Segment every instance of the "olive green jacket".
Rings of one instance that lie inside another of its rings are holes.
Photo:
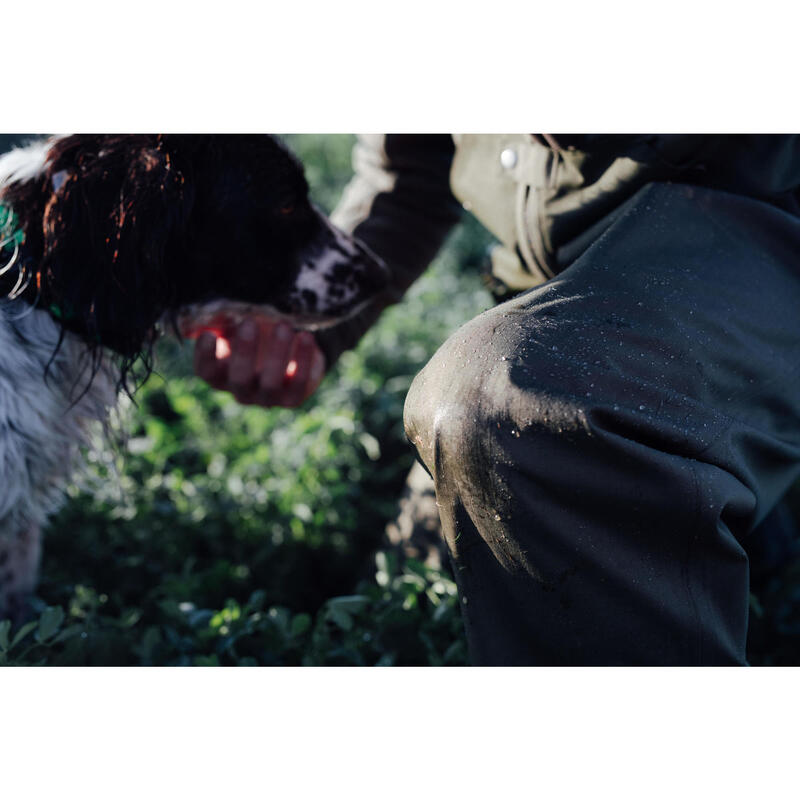
[[[390,266],[393,277],[390,287],[362,314],[318,336],[331,365],[343,350],[353,347],[387,304],[396,302],[430,263],[464,208],[474,214],[497,238],[501,246],[492,250],[492,271],[496,280],[513,292],[534,287],[566,268],[608,228],[629,198],[648,182],[671,181],[707,186],[756,197],[800,216],[800,137],[793,135],[622,135],[442,134],[384,135],[360,135],[352,156],[355,174],[332,218],[334,223],[358,237]]]

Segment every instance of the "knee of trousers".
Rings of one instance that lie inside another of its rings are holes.
[[[497,494],[504,484],[519,490],[531,486],[566,498],[565,487],[577,487],[581,494],[605,502],[605,497],[629,495],[637,503],[646,483],[652,490],[653,509],[677,501],[688,512],[699,500],[688,497],[699,492],[710,497],[702,504],[716,513],[733,499],[744,516],[741,525],[746,526],[753,507],[753,492],[736,478],[712,463],[697,464],[697,458],[720,433],[719,421],[706,423],[700,406],[691,407],[691,420],[687,420],[687,406],[660,394],[652,385],[640,380],[634,369],[592,369],[593,355],[587,351],[577,360],[568,351],[569,332],[533,329],[500,306],[477,317],[450,336],[415,379],[405,400],[404,419],[406,434],[440,490],[444,486],[459,494],[469,489],[477,502]]]
[[[420,459],[437,482],[453,474],[466,481],[472,473],[481,478],[493,453],[502,460],[523,443],[539,436],[548,438],[555,432],[573,437],[587,434],[587,423],[583,409],[574,396],[584,388],[551,380],[559,370],[554,351],[544,347],[527,347],[521,362],[519,341],[502,331],[502,318],[492,310],[466,324],[444,343],[414,380],[406,398],[404,420],[407,437],[414,446]]]

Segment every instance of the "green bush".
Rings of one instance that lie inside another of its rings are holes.
[[[377,553],[378,569],[373,580],[362,580],[356,587],[357,594],[328,598],[314,614],[269,604],[268,591],[259,588],[243,602],[230,598],[216,608],[202,608],[187,600],[177,600],[183,595],[179,583],[171,583],[169,591],[142,597],[139,606],[117,607],[113,600],[89,586],[75,585],[66,606],[44,606],[37,618],[12,631],[9,620],[0,622],[0,665],[110,665],[114,664],[224,666],[289,665],[320,666],[351,665],[465,665],[466,649],[463,639],[455,585],[449,577],[412,561],[398,572],[391,553]]]

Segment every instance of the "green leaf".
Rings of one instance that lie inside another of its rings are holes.
[[[367,456],[370,460],[375,461],[379,459],[381,454],[380,445],[377,439],[367,432],[362,432],[358,438]]]
[[[408,592],[418,593],[424,590],[426,585],[425,580],[418,575],[411,573],[406,573],[400,577],[401,590],[407,593]]]
[[[43,642],[55,635],[63,622],[64,618],[64,611],[59,605],[52,607],[47,607],[40,616],[38,625],[39,627],[35,637],[38,641]]]
[[[158,647],[162,640],[161,631],[155,626],[149,626],[142,637],[140,644],[140,651],[142,656],[147,659],[151,657],[155,648]]]
[[[458,640],[453,642],[452,642],[445,652],[442,660],[444,664],[461,663],[465,662],[466,658],[466,654],[463,643]]]
[[[418,604],[418,595],[414,593],[407,595],[404,600],[402,604],[402,608],[407,611],[414,609]]]
[[[5,651],[9,648],[9,636],[11,628],[11,620],[3,620],[0,624],[0,650]]]
[[[441,603],[441,598],[430,588],[426,588],[425,594],[428,599],[434,607],[438,607]]]
[[[456,612],[452,603],[448,604],[442,602],[438,605],[436,607],[432,617],[433,622],[437,623],[441,622],[449,613],[455,614]]]
[[[62,642],[72,638],[78,637],[85,632],[83,624],[77,623],[64,628],[63,628],[53,640],[52,644]]]
[[[32,621],[22,626],[17,632],[11,642],[9,649],[12,649],[28,635],[33,630],[38,627],[39,623],[38,621]]]
[[[332,598],[328,602],[329,609],[334,609],[351,614],[357,613],[364,609],[369,604],[369,598],[363,595],[350,595]]]
[[[204,628],[208,628],[211,620],[214,616],[214,612],[208,609],[199,609],[188,613],[187,618],[188,623],[193,629]]]
[[[352,617],[344,611],[336,607],[331,607],[328,611],[328,618],[344,631],[348,631],[352,629],[353,625]]]
[[[301,636],[310,629],[312,622],[310,615],[305,613],[302,613],[295,616],[292,620],[290,631],[292,636]]]
[[[405,564],[406,570],[424,580],[428,579],[428,574],[432,571],[423,563],[413,558],[408,558]]]
[[[117,623],[123,629],[132,627],[142,618],[142,609],[132,608],[126,610],[119,619]]]

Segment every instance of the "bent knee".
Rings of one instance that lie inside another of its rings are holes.
[[[650,360],[620,358],[617,352],[631,349],[588,336],[583,329],[572,324],[573,316],[555,317],[545,301],[549,294],[531,293],[479,315],[448,338],[414,380],[405,401],[404,419],[407,436],[416,448],[421,459],[433,476],[443,459],[462,468],[481,464],[480,458],[494,452],[507,453],[525,446],[531,454],[548,451],[557,443],[561,462],[568,463],[581,456],[589,439],[601,438],[609,430],[653,446],[675,449],[676,436],[685,429],[686,404],[669,399],[675,394],[666,375],[661,382],[649,379],[638,370],[643,364],[651,370]],[[687,452],[707,445],[709,436],[686,443]],[[709,422],[702,430],[711,435],[717,428]],[[536,447],[540,440],[547,439],[547,448]],[[608,458],[613,457],[612,448],[605,451]]]
[[[580,401],[584,385],[561,379],[564,375],[557,351],[529,339],[521,340],[516,325],[509,325],[502,314],[493,309],[465,325],[444,343],[414,380],[406,398],[404,417],[406,433],[423,462],[434,477],[445,460],[461,470],[479,467],[488,450],[494,449],[495,440],[518,439],[554,432],[587,431],[585,407]]]
[[[413,381],[405,400],[404,423],[407,437],[416,449],[421,460],[430,472],[434,475],[437,459],[442,460],[442,447],[449,451],[465,445],[466,421],[475,419],[476,411],[481,405],[480,398],[484,391],[485,367],[478,368],[478,362],[484,360],[486,343],[475,330],[477,320],[473,320],[445,341]]]

